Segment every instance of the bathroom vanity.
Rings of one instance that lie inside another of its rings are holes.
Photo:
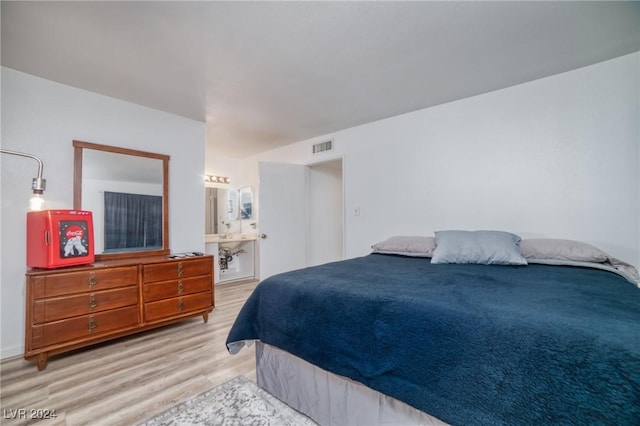
[[[205,188],[205,253],[213,255],[216,259],[214,278],[216,283],[222,283],[250,279],[254,279],[256,275],[255,269],[256,247],[256,223],[254,219],[252,190],[249,186],[238,189],[218,185]]]

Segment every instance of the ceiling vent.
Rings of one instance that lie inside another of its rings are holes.
[[[332,151],[333,149],[333,140],[329,140],[324,142],[318,143],[313,145],[312,150],[313,150],[313,154],[317,154],[323,152]]]

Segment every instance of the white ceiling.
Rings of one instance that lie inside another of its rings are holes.
[[[640,2],[319,2],[145,2],[39,2],[6,1],[2,2],[2,65],[58,82],[206,122],[208,150],[221,155],[241,157],[330,132],[563,72],[640,50]]]

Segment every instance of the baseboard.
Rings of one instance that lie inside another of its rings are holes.
[[[13,345],[15,346],[7,347],[9,348],[3,347],[0,351],[0,360],[4,361],[10,358],[15,358],[19,356],[21,357],[23,354],[23,349],[21,346]]]

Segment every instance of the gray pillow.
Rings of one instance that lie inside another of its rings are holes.
[[[547,239],[523,239],[520,244],[522,255],[528,259],[552,259],[585,262],[593,262],[600,263],[605,262],[610,258],[608,254],[597,248],[586,243],[571,240],[557,239]]]
[[[431,264],[454,263],[493,264],[508,265],[526,265],[527,261],[520,253],[519,243],[521,238],[514,234],[501,231],[467,231],[450,230],[435,232],[436,247],[434,251]]]
[[[411,236],[393,236],[381,242],[372,245],[373,253],[394,254],[415,257],[431,257],[435,246],[435,237]]]

